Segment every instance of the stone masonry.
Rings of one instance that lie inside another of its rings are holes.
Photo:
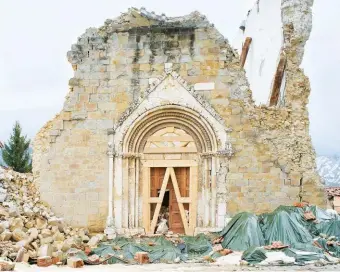
[[[307,107],[310,90],[309,80],[300,68],[305,44],[309,37],[312,17],[311,10],[313,0],[282,0],[282,18],[284,38],[283,49],[287,57],[285,103],[280,107],[255,106],[245,72],[240,66],[238,52],[229,46],[228,42],[204,16],[196,12],[184,17],[168,18],[164,15],[159,16],[142,9],[132,9],[113,20],[106,20],[102,27],[88,29],[72,47],[67,56],[74,70],[74,77],[69,80],[70,89],[61,112],[41,129],[34,141],[33,171],[40,188],[41,198],[51,205],[56,214],[75,226],[86,226],[93,230],[104,230],[108,210],[108,195],[107,130],[115,127],[120,119],[138,99],[147,99],[147,92],[153,80],[162,76],[171,63],[173,71],[191,86],[196,86],[196,93],[206,101],[223,121],[225,129],[231,128],[229,135],[234,155],[220,159],[217,168],[217,203],[226,203],[226,215],[231,216],[240,211],[267,212],[281,205],[288,205],[304,200],[321,206],[325,205],[324,192],[316,171],[315,154],[309,134],[309,123]],[[198,218],[197,226],[201,225]]]

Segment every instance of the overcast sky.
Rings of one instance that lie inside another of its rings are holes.
[[[187,14],[194,10],[204,13],[213,24],[231,41],[235,38],[240,22],[244,19],[247,12],[256,0],[174,0],[170,1],[156,0],[126,0],[122,1],[110,0],[60,0],[56,1],[36,0],[0,0],[0,141],[7,141],[15,120],[19,120],[28,136],[32,138],[41,126],[62,109],[64,98],[68,91],[68,81],[72,76],[72,69],[66,58],[66,53],[79,36],[88,28],[101,26],[106,18],[115,18],[132,6],[137,7],[144,7],[159,14],[164,12],[168,16],[177,16]],[[314,144],[319,154],[331,154],[340,153],[340,111],[338,86],[340,86],[340,75],[339,68],[340,56],[339,19],[340,0],[315,0],[313,12],[314,16],[312,36],[307,45],[303,66],[312,83],[312,93],[310,101],[311,133]]]

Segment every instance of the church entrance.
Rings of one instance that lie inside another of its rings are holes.
[[[144,150],[143,170],[145,174],[143,180],[144,187],[143,202],[145,198],[144,210],[146,215],[144,219],[145,230],[149,233],[155,233],[160,222],[166,222],[168,229],[175,233],[188,234],[192,234],[196,223],[197,206],[196,202],[197,188],[197,149],[193,138],[179,127],[166,127],[157,131],[147,139]]]
[[[160,221],[167,224],[169,231],[189,235],[215,227],[217,217],[222,222],[224,218],[224,212],[223,207],[219,207],[220,214],[217,214],[216,191],[216,167],[219,163],[219,156],[224,156],[224,147],[227,143],[227,136],[226,131],[222,125],[196,101],[192,101],[199,112],[184,105],[163,105],[152,108],[154,104],[160,104],[159,99],[169,94],[166,89],[161,89],[162,94],[158,94],[154,90],[133,112],[126,116],[124,121],[109,135],[109,143],[114,143],[112,155],[110,158],[109,181],[114,187],[112,194],[113,218],[109,214],[108,219],[114,220],[115,227],[121,231],[131,230],[148,234],[154,234]],[[217,151],[219,142],[222,148],[221,155]],[[218,143],[215,133],[219,134]],[[178,89],[171,89],[172,93]],[[188,103],[184,99],[182,103]]]

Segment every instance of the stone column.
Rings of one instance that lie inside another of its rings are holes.
[[[211,227],[216,227],[216,195],[217,197],[216,188],[216,158],[214,157],[212,157],[211,162],[211,203],[210,212],[211,216],[210,220],[211,224]]]
[[[123,208],[123,160],[122,155],[116,155],[115,159],[114,180],[114,187],[115,197],[113,202],[114,204],[115,226],[118,230],[119,232],[123,227],[122,223],[123,215],[122,216]]]
[[[106,224],[106,228],[104,232],[108,237],[110,239],[114,239],[116,236],[116,232],[114,224],[113,211],[113,175],[114,155],[114,149],[111,140],[108,144],[108,153],[107,151],[108,157],[108,161],[109,165],[108,169],[108,178],[109,182],[108,187],[109,196],[108,203],[108,215]],[[113,138],[111,134],[109,138]]]

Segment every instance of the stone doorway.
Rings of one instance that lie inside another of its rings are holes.
[[[162,218],[166,219],[169,230],[175,233],[185,234],[185,229],[181,212],[181,208],[184,212],[185,218],[185,224],[189,223],[189,209],[190,211],[189,203],[179,203],[178,201],[184,197],[189,198],[190,196],[190,167],[175,167],[174,169],[176,180],[172,180],[170,175],[168,181],[165,181],[164,178],[167,168],[161,167],[154,167],[150,169],[151,173],[150,186],[150,191],[151,197],[159,197],[163,193],[162,188],[163,182],[167,182],[166,188],[163,197],[161,204],[160,211],[158,216],[158,220]],[[150,207],[151,218],[154,218],[156,209],[156,204],[151,204]],[[176,195],[176,190],[178,186],[179,196]],[[177,184],[173,185],[175,181]]]
[[[108,196],[113,208],[110,212],[114,218],[109,213],[108,222],[114,220],[114,224],[119,232],[142,232],[150,234],[154,232],[157,219],[153,221],[153,214],[156,210],[158,203],[161,209],[164,197],[160,198],[160,190],[151,194],[151,184],[152,168],[163,168],[169,171],[169,186],[173,186],[173,177],[180,179],[183,174],[189,176],[189,192],[188,197],[185,192],[179,193],[179,197],[175,196],[176,190],[175,186],[172,190],[165,188],[164,194],[165,199],[169,198],[169,211],[170,209],[170,199],[172,199],[171,207],[173,211],[179,210],[181,220],[176,220],[176,212],[172,213],[172,222],[179,222],[170,227],[177,228],[177,232],[183,232],[188,235],[214,228],[216,224],[216,219],[224,217],[224,209],[219,208],[219,214],[217,214],[216,172],[220,157],[229,149],[227,132],[224,127],[219,125],[213,116],[209,115],[201,105],[197,104],[198,112],[189,107],[182,105],[162,105],[150,109],[149,103],[153,99],[150,95],[147,100],[143,101],[133,112],[128,114],[118,127],[109,134],[109,144],[114,143],[112,155],[109,160],[109,187],[113,186],[112,197]],[[152,92],[159,105],[159,97],[165,97],[169,92],[162,89],[162,93]],[[179,168],[187,168],[187,174],[177,172]],[[185,211],[189,209],[189,223],[186,218]],[[184,217],[180,212],[183,205]],[[221,150],[217,151],[219,143]],[[178,89],[170,89],[175,92]],[[223,208],[227,204],[223,203]]]

